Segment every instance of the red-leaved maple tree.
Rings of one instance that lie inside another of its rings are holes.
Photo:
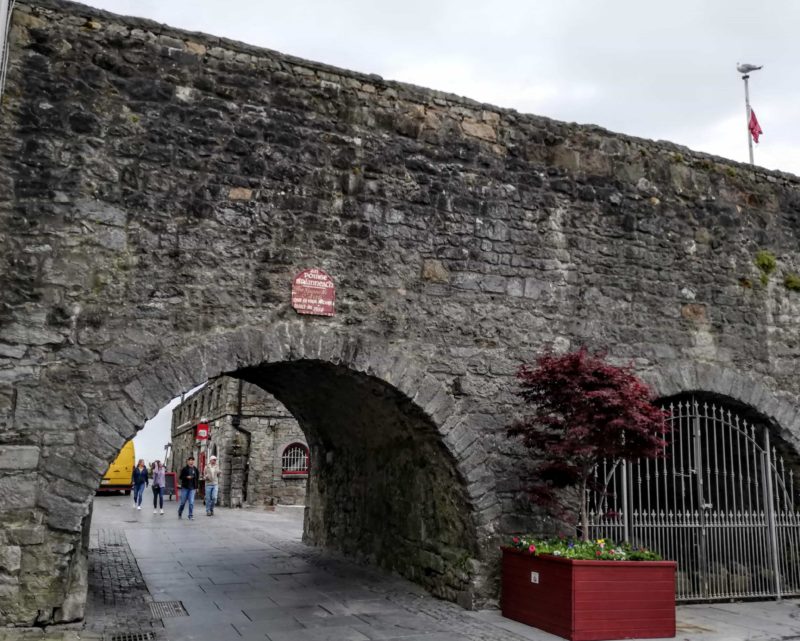
[[[537,357],[535,367],[522,364],[517,373],[521,386],[518,393],[531,408],[531,413],[507,429],[510,435],[522,437],[522,442],[534,455],[536,463],[530,492],[534,501],[557,511],[557,516],[573,525],[580,519],[583,540],[588,540],[588,491],[602,489],[592,487],[595,466],[604,459],[611,461],[660,457],[663,453],[667,413],[652,403],[653,395],[648,386],[634,375],[631,366],[615,366],[607,362],[605,352],[591,353],[585,346],[560,356],[549,352]]]

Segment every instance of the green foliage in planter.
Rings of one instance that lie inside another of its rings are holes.
[[[658,561],[663,559],[660,555],[644,547],[633,546],[627,543],[617,544],[607,539],[600,539],[584,541],[566,538],[538,539],[525,536],[517,536],[512,539],[511,547],[533,555],[549,555],[577,560],[647,561]]]

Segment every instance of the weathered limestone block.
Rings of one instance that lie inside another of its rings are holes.
[[[8,575],[17,574],[20,568],[21,550],[19,546],[0,546],[0,571]]]
[[[0,514],[8,511],[25,509],[34,507],[36,503],[37,491],[39,479],[39,475],[33,471],[29,473],[9,475],[8,476],[0,475],[0,496],[4,497],[0,506]]]
[[[7,446],[0,445],[0,470],[21,470],[36,469],[39,462],[40,449],[35,446]]]

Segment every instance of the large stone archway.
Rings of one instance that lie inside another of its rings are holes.
[[[80,538],[94,485],[120,446],[172,395],[220,373],[239,374],[277,393],[304,421],[332,474],[320,468],[320,509],[307,525],[307,539],[353,552],[358,543],[327,506],[342,501],[351,478],[361,497],[370,474],[357,472],[347,444],[360,434],[384,467],[419,479],[393,507],[415,503],[420,512],[407,549],[420,558],[406,573],[464,604],[492,594],[493,556],[502,533],[547,529],[549,523],[524,501],[521,453],[503,431],[518,410],[513,377],[516,366],[547,344],[566,349],[586,342],[663,379],[662,394],[696,384],[750,401],[792,436],[797,433],[799,297],[783,280],[800,270],[800,183],[797,178],[599,129],[558,122],[141,20],[124,18],[60,0],[16,2],[0,130],[0,622],[20,625],[68,620],[81,616],[85,570]],[[310,266],[325,269],[337,284],[337,312],[333,318],[300,318],[289,305],[291,277]],[[362,395],[369,399],[362,416],[343,413],[338,425],[323,419]],[[386,534],[372,538],[365,556],[398,568],[385,548]],[[434,503],[419,502],[422,484],[432,478],[447,489]],[[323,404],[285,382],[300,379],[325,391]],[[774,274],[761,273],[753,260],[760,249],[775,255]],[[385,440],[367,430],[376,422],[395,425]],[[466,532],[463,548],[450,550],[447,532]],[[421,531],[437,533],[430,548],[414,542]],[[690,367],[708,380],[684,381]],[[400,434],[402,456],[388,460]],[[364,498],[362,516],[375,507]]]
[[[4,446],[4,456],[22,456],[29,470],[39,469],[37,491],[29,496],[29,510],[17,510],[15,521],[6,523],[10,535],[20,540],[37,532],[41,542],[25,539],[16,600],[12,614],[25,623],[79,619],[85,591],[87,517],[99,479],[118,450],[172,395],[220,373],[237,376],[266,388],[289,407],[310,439],[313,461],[304,539],[396,571],[426,586],[433,594],[469,605],[486,596],[486,541],[491,539],[490,519],[482,518],[480,506],[494,490],[472,469],[481,443],[446,387],[425,373],[425,364],[381,342],[371,342],[305,321],[276,322],[265,330],[244,328],[207,337],[188,349],[165,353],[160,359],[134,367],[117,369],[101,384],[63,391],[62,398],[26,397],[30,408],[43,408],[29,413],[25,429],[47,431],[50,414],[62,406],[68,413],[79,398],[82,420],[72,443],[46,447]],[[119,345],[122,351],[135,351],[135,345]]]

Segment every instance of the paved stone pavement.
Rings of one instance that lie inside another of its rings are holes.
[[[503,618],[496,610],[472,612],[433,598],[412,583],[305,546],[300,542],[302,509],[284,507],[275,512],[218,508],[214,517],[206,517],[201,506],[194,521],[176,519],[175,502],[168,502],[163,516],[132,509],[130,497],[108,496],[96,498],[91,539],[90,592],[86,624],[80,629],[0,631],[0,640],[16,641],[24,639],[122,641],[245,641],[557,641],[557,637]],[[800,639],[800,608],[797,601],[682,606],[678,610],[678,639],[693,641],[758,641]],[[176,612],[163,611],[171,602],[181,602]]]

